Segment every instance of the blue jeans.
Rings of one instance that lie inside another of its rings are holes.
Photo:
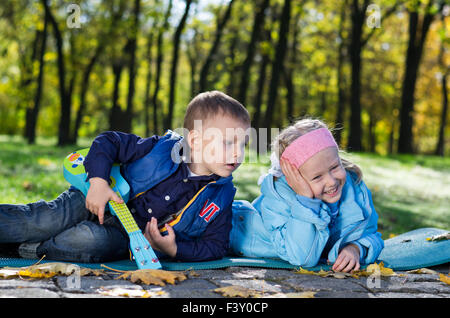
[[[97,216],[93,215],[85,206],[85,197],[81,192],[75,189],[69,189],[61,194],[55,200],[48,202],[41,200],[34,203],[20,205],[0,204],[0,243],[22,243],[19,248],[19,254],[39,258],[46,254],[46,259],[76,262],[102,262],[128,258],[128,236],[117,218],[106,212],[103,225],[99,224]]]

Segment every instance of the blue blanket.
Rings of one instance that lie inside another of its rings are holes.
[[[385,241],[385,246],[378,258],[377,263],[382,261],[386,267],[392,268],[394,270],[408,270],[437,265],[450,262],[450,240],[446,239],[442,240],[432,241],[428,239],[434,236],[446,233],[447,231],[441,229],[431,228],[421,228],[400,235]],[[298,267],[279,259],[259,258],[250,258],[230,256],[219,260],[202,262],[178,262],[161,260],[162,267],[166,270],[188,270],[217,269],[235,266],[287,269],[297,269]],[[33,259],[11,258],[0,258],[0,267],[22,267],[32,265],[38,260]],[[137,270],[136,264],[130,260],[121,260],[102,264],[111,268],[119,270]],[[103,268],[100,263],[74,263],[82,267],[97,269]],[[330,270],[331,266],[326,264],[319,264],[316,266],[304,269],[313,271],[326,270]],[[40,263],[51,262],[55,262],[50,260],[44,260]]]

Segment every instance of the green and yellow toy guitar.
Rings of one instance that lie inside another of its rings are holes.
[[[139,269],[162,269],[161,265],[151,246],[139,228],[125,203],[119,204],[112,200],[108,202],[111,213],[117,216],[128,235],[130,240],[130,249],[134,257],[134,259]],[[89,148],[76,151],[70,154],[64,159],[63,168],[63,173],[66,180],[72,185],[81,191],[86,196],[89,189],[90,183],[86,181],[87,175],[83,164]],[[120,165],[113,165],[110,176],[111,182],[110,186],[126,203],[129,197],[130,188],[126,180],[120,175]]]

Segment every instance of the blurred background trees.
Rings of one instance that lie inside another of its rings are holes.
[[[450,153],[450,131],[448,108],[448,78],[450,67],[450,6],[443,0],[338,0],[323,1],[311,0],[78,0],[2,0],[0,7],[0,134],[23,135],[32,144],[38,136],[57,136],[58,145],[76,143],[79,136],[93,136],[102,131],[112,129],[144,135],[161,134],[165,129],[181,127],[185,108],[190,99],[201,91],[215,89],[223,91],[244,103],[252,115],[253,127],[283,127],[300,116],[322,117],[335,129],[336,137],[342,147],[352,151],[364,151],[382,153],[419,153],[445,155]]]

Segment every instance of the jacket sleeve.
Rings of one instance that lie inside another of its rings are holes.
[[[298,196],[290,202],[283,202],[278,199],[267,196],[262,199],[261,206],[261,213],[264,226],[269,231],[272,243],[279,257],[294,265],[310,267],[314,266],[318,263],[319,259],[329,237],[328,225],[330,221],[329,215],[319,202]]]
[[[208,226],[203,234],[198,238],[194,240],[185,240],[180,238],[176,238],[177,250],[176,259],[183,261],[205,261],[219,259],[223,257],[227,254],[229,247],[229,234],[231,230],[231,220],[232,216],[231,207],[231,203],[227,208],[214,219]]]
[[[95,138],[86,157],[84,164],[88,177],[86,178],[99,177],[109,181],[110,171],[113,163],[128,163],[136,160],[146,155],[153,147],[159,139],[160,137],[155,135],[155,136],[147,138],[142,138],[136,135],[119,132],[109,131],[101,134]]]
[[[367,194],[367,203],[370,207],[372,211],[367,224],[361,237],[354,242],[359,244],[365,252],[361,259],[361,263],[365,264],[369,264],[374,262],[378,257],[384,247],[384,242],[381,238],[381,233],[377,232],[377,228],[378,216],[374,207],[370,191],[366,186]]]

